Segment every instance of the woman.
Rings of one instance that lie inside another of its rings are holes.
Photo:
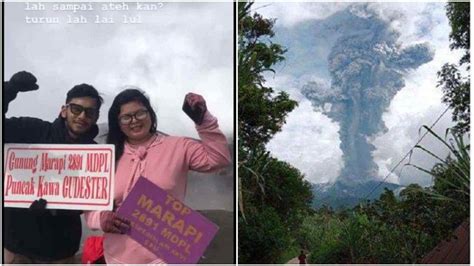
[[[157,132],[157,120],[156,115],[147,97],[140,91],[136,89],[126,89],[116,96],[110,109],[108,117],[109,131],[106,143],[115,144],[116,166],[114,204],[117,209],[131,190],[140,176],[145,177],[178,199],[184,201],[187,179],[187,174],[189,170],[204,172],[212,171],[230,164],[230,155],[226,139],[218,127],[217,119],[210,114],[202,96],[191,93],[186,95],[183,109],[195,122],[201,141],[197,141],[189,138],[166,136]],[[85,217],[89,227],[93,229],[101,229],[105,232],[104,237],[104,254],[107,264],[125,263],[136,264],[163,263],[161,259],[123,233],[129,229],[129,223],[110,211],[86,213]]]

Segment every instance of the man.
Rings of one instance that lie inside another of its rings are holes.
[[[61,210],[46,210],[45,207],[47,203],[43,198],[34,202],[29,209],[15,208],[4,208],[4,263],[73,263],[74,256],[79,248],[81,236],[81,222],[80,217],[81,211]],[[36,118],[27,117],[13,118],[5,118],[9,103],[16,98],[18,92],[37,90],[36,78],[30,73],[23,71],[15,74],[8,82],[4,82],[3,112],[4,124],[4,143],[35,143],[64,144],[92,144],[94,138],[98,133],[97,120],[99,116],[99,110],[103,100],[94,87],[86,84],[77,85],[67,93],[66,104],[62,106],[58,118],[52,123]]]
[[[300,253],[299,257],[298,255],[299,264],[306,264],[306,255],[305,255],[303,250],[301,250]]]

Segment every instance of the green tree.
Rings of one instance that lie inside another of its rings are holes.
[[[465,143],[464,137],[457,134],[447,134],[444,139],[431,130],[424,126],[432,136],[436,138],[440,144],[448,148],[451,153],[444,159],[421,146],[416,146],[437,160],[438,162],[431,170],[427,170],[417,166],[417,168],[433,176],[434,183],[431,188],[423,190],[434,202],[435,214],[443,217],[436,217],[431,219],[436,221],[433,225],[435,236],[446,237],[447,233],[453,230],[464,221],[469,219],[470,203],[470,145]]]
[[[265,205],[274,207],[282,217],[286,217],[289,223],[298,224],[301,222],[297,217],[298,213],[294,210],[306,210],[312,201],[312,194],[309,182],[305,181],[300,171],[289,164],[273,158],[269,160],[268,167],[272,176],[267,176],[267,173],[265,173],[267,183],[265,187],[269,188],[266,190]]]
[[[239,89],[238,96],[239,106],[238,110],[239,124],[239,144],[246,152],[250,149],[261,148],[280,130],[285,121],[286,116],[290,112],[297,106],[297,102],[290,99],[286,92],[281,92],[275,93],[273,88],[264,85],[265,80],[264,75],[265,72],[274,72],[271,66],[285,59],[283,55],[286,51],[282,46],[271,42],[270,38],[274,36],[273,27],[275,20],[263,18],[259,13],[250,14],[253,3],[249,2],[239,2],[238,7],[239,14],[238,63],[238,83]]]
[[[438,87],[442,88],[444,94],[442,99],[445,104],[446,102],[453,111],[453,120],[458,123],[454,128],[457,133],[462,134],[470,131],[470,54],[470,2],[449,2],[446,7],[446,13],[450,22],[451,30],[449,37],[451,42],[450,49],[461,49],[465,52],[458,65],[446,63],[438,73]],[[461,71],[461,67],[465,67],[466,71]],[[467,72],[467,74],[462,73]]]
[[[449,20],[451,28],[451,32],[449,36],[451,41],[450,48],[453,49],[464,49],[464,54],[461,59],[460,64],[469,63],[470,61],[470,2],[449,2],[446,7],[446,13]]]
[[[246,263],[282,263],[278,259],[290,246],[293,241],[285,241],[288,239],[293,240],[297,239],[298,229],[306,216],[311,212],[310,208],[312,200],[312,196],[310,184],[303,180],[303,176],[297,169],[286,163],[271,157],[267,151],[258,156],[252,155],[244,168],[239,171],[243,193],[239,200],[244,202],[244,211],[240,210],[239,229],[239,261]],[[273,219],[273,225],[268,227],[257,225],[256,221],[269,219]],[[254,246],[266,247],[266,253],[279,254],[271,259]],[[284,230],[264,230],[281,226]],[[275,220],[268,212],[278,216]],[[266,235],[260,238],[256,233]],[[270,218],[261,217],[268,214]],[[280,242],[274,239],[286,240]],[[240,258],[240,253],[246,254]],[[267,260],[262,260],[264,255]]]
[[[239,217],[239,263],[278,263],[280,256],[290,244],[290,237],[285,227],[284,223],[277,213],[276,210],[270,207],[264,207],[258,212],[247,212],[246,218],[244,222],[242,216]]]
[[[308,182],[304,181],[304,177],[298,170],[287,163],[271,157],[265,146],[268,142],[281,128],[285,122],[287,114],[297,106],[297,102],[290,99],[288,94],[284,92],[275,92],[272,88],[265,85],[265,73],[274,73],[273,65],[284,60],[283,54],[287,51],[280,45],[271,42],[275,20],[265,18],[251,10],[253,3],[249,2],[238,2],[239,25],[238,54],[238,69],[239,73],[238,88],[239,109],[238,113],[239,139],[238,145],[239,159],[239,262],[246,263],[269,263],[282,262],[285,251],[292,249],[296,233],[296,229],[309,211],[312,198],[311,188]]]

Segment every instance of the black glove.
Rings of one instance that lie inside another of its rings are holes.
[[[33,201],[29,208],[30,211],[38,215],[46,214],[48,212],[46,208],[47,202],[45,199],[39,198],[41,199]]]
[[[182,109],[197,125],[200,125],[202,122],[207,109],[206,103],[203,97],[200,95],[192,93],[188,93],[185,97],[185,98]]]
[[[36,77],[32,74],[28,72],[24,71],[20,71],[13,75],[8,83],[8,86],[14,90],[19,92],[23,92],[36,90],[40,87],[36,84],[37,81]]]

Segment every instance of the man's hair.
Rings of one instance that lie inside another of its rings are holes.
[[[82,83],[84,84],[77,85],[68,91],[66,99],[66,103],[68,103],[74,98],[86,97],[90,97],[96,99],[97,105],[97,107],[99,110],[103,102],[103,98],[100,96],[98,92],[93,86],[86,84]]]

